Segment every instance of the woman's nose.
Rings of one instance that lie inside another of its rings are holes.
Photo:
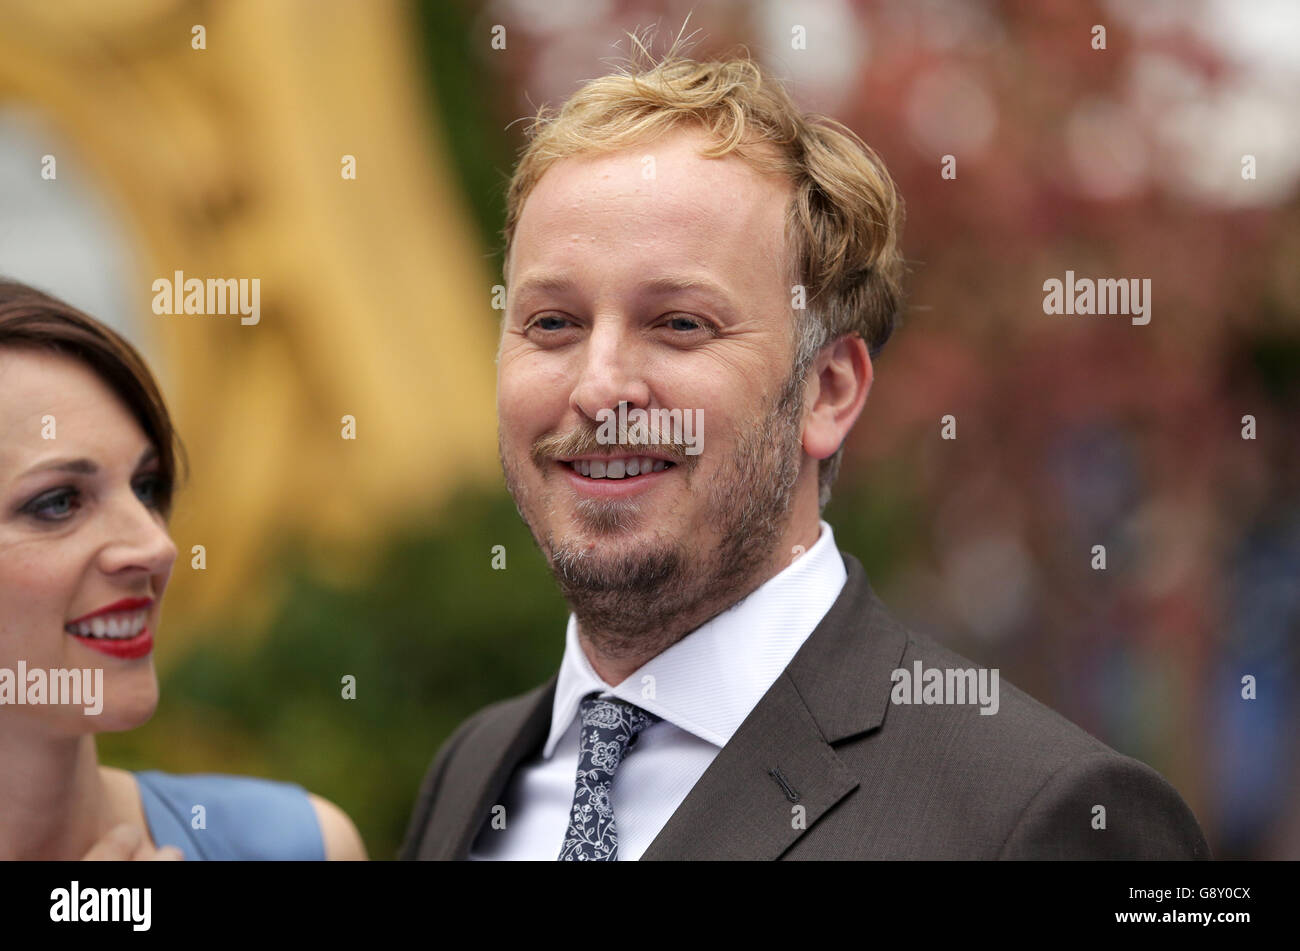
[[[102,553],[102,566],[106,573],[115,573],[136,568],[151,575],[169,572],[177,556],[177,549],[159,515],[132,496],[131,500],[121,503],[121,510],[115,512],[107,528],[109,536]]]

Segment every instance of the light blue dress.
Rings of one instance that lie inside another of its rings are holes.
[[[158,771],[135,772],[149,832],[158,848],[168,844],[180,848],[186,860],[325,860],[322,830],[306,791],[298,785],[248,777],[212,774],[174,775]]]

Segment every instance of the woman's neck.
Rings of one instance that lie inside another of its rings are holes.
[[[107,788],[99,767],[93,735],[36,738],[0,721],[0,804],[0,860],[79,860],[120,819],[120,806]]]

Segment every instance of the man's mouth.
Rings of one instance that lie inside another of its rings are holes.
[[[675,464],[666,460],[650,457],[628,456],[630,457],[608,457],[560,461],[580,475],[590,479],[620,480],[672,468]]]

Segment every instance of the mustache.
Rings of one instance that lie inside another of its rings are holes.
[[[597,439],[598,427],[593,423],[589,423],[564,434],[549,434],[541,437],[534,442],[531,453],[533,461],[540,466],[559,458],[570,458],[576,456],[600,456],[611,457],[637,455],[639,450],[645,450],[647,454],[667,457],[667,461],[682,466],[690,466],[697,463],[699,456],[687,455],[685,445],[668,442],[653,443],[627,442],[625,431],[619,433],[620,441],[616,443],[602,443]]]

